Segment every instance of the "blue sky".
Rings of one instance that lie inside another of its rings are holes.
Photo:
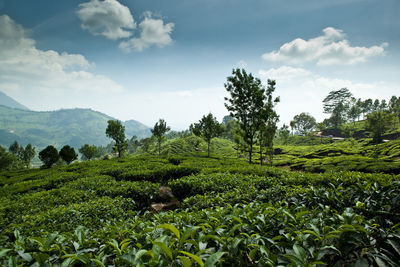
[[[210,111],[220,119],[227,114],[223,99],[226,93],[223,85],[233,68],[241,66],[265,82],[269,78],[277,80],[276,94],[282,98],[277,108],[282,123],[288,124],[295,114],[308,111],[320,121],[327,115],[322,113],[322,99],[331,91],[346,87],[357,97],[387,99],[400,93],[400,19],[400,2],[396,0],[335,0],[280,1],[260,0],[154,0],[120,1],[112,0],[62,1],[0,0],[0,90],[34,110],[49,110],[78,107],[95,109],[122,120],[136,119],[150,126],[163,117],[173,129],[184,129]]]

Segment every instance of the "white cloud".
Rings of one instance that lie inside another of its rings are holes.
[[[136,24],[129,8],[121,4],[116,0],[106,0],[102,1],[96,0],[90,0],[92,1],[80,4],[77,13],[78,16],[82,22],[81,27],[86,30],[95,35],[102,35],[110,39],[115,40],[121,38],[129,38],[132,34],[131,30],[136,28]]]
[[[321,76],[303,68],[296,68],[288,66],[283,66],[279,68],[272,68],[268,70],[260,70],[259,73],[264,84],[266,84],[267,79],[276,79],[277,82],[275,94],[281,98],[281,102],[277,106],[277,110],[280,117],[280,121],[287,124],[292,120],[294,116],[302,112],[308,112],[314,116],[318,121],[322,121],[328,115],[323,113],[322,100],[327,96],[330,91],[338,90],[345,87],[349,89],[352,94],[357,98],[368,99],[366,98],[379,99],[384,99],[388,100],[392,95],[396,95],[398,90],[397,85],[379,81],[372,83],[367,83]]]
[[[342,30],[331,27],[323,29],[323,35],[307,40],[305,40],[298,38],[290,42],[283,44],[278,51],[274,51],[262,55],[262,58],[269,61],[278,62],[284,62],[290,64],[299,64],[314,61],[316,61],[317,65],[335,65],[343,64],[347,65],[365,62],[372,57],[383,55],[385,48],[389,44],[385,43],[380,45],[376,45],[369,47],[365,47],[351,46]]]
[[[280,82],[285,82],[307,77],[311,75],[311,72],[302,68],[296,68],[288,66],[283,66],[279,68],[272,68],[266,71],[264,70],[260,70],[259,73],[261,77],[267,77],[268,79],[272,79],[276,80]]]
[[[159,47],[163,47],[172,43],[171,33],[172,33],[174,27],[174,23],[167,23],[166,25],[162,19],[157,19],[153,18],[151,12],[145,12],[144,16],[145,16],[144,20],[138,25],[141,30],[140,38],[131,38],[130,40],[126,41],[120,43],[119,47],[125,51],[128,52],[134,49],[138,51],[141,51],[153,45],[155,45]]]
[[[15,23],[11,18],[3,14],[0,18],[0,90],[5,92],[9,95],[16,98],[24,103],[35,103],[29,107],[36,109],[45,109],[54,108],[84,106],[85,98],[91,98],[88,96],[110,94],[122,92],[124,89],[114,81],[105,76],[94,74],[88,70],[94,66],[83,55],[77,54],[69,54],[65,52],[61,53],[51,50],[44,51],[36,48],[34,40],[26,36],[26,31],[22,26]]]

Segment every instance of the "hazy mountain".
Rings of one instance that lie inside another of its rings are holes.
[[[106,145],[112,141],[106,137],[105,132],[107,125],[107,121],[114,118],[102,113],[88,109],[65,109],[56,111],[40,112],[10,108],[5,106],[0,106],[0,144],[7,147],[16,140],[23,145],[30,143],[39,148],[43,148],[48,145],[53,145],[59,148],[67,144],[77,148],[85,144]],[[139,138],[147,137],[151,135],[150,128],[134,120],[130,120],[124,123],[126,129],[125,132],[127,139],[135,135]]]
[[[6,106],[7,107],[20,109],[24,110],[28,110],[30,109],[21,104],[12,98],[8,96],[4,93],[0,91],[0,105]]]

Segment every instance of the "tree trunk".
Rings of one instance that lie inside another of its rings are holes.
[[[249,162],[251,165],[252,161],[252,157],[253,145],[253,140],[251,139],[250,147],[249,154]]]
[[[263,159],[262,148],[262,143],[260,142],[259,146],[260,144],[260,164],[262,167],[263,163]]]
[[[210,157],[210,140],[207,142],[208,146],[208,157]]]

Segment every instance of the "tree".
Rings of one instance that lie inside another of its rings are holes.
[[[9,147],[9,152],[16,156],[18,155],[20,151],[20,147],[17,141],[14,141]]]
[[[363,119],[364,117],[365,116],[371,112],[372,112],[373,106],[373,100],[371,99],[367,99],[363,101],[362,109],[363,115]]]
[[[44,164],[47,168],[50,168],[53,164],[57,162],[59,158],[59,154],[57,150],[54,146],[50,145],[46,147],[46,148],[39,152],[39,158]]]
[[[375,99],[374,103],[373,101],[373,107],[372,105],[373,112],[378,111],[380,108],[380,103],[379,99]]]
[[[154,142],[153,138],[144,138],[139,141],[139,144],[141,148],[144,152],[149,153],[150,149],[150,146],[151,148],[153,142]]]
[[[4,147],[0,146],[0,170],[9,170],[18,167],[18,158],[13,154],[7,151]]]
[[[351,92],[346,88],[342,88],[336,91],[331,91],[328,95],[323,101],[323,105],[324,113],[331,114],[330,120],[333,126],[337,129],[340,125],[346,121],[346,117],[347,111],[349,107],[349,102],[352,96]]]
[[[60,150],[59,154],[62,159],[69,165],[70,163],[78,158],[78,156],[75,151],[73,147],[68,146],[70,145],[66,145]]]
[[[113,150],[118,152],[118,157],[121,157],[123,151],[127,148],[128,144],[127,140],[125,138],[125,126],[123,126],[121,122],[117,120],[110,120],[109,119],[108,124],[106,131],[106,136],[114,140],[115,141],[115,145],[113,146]]]
[[[30,164],[32,160],[36,154],[35,148],[30,144],[28,144],[25,148],[22,155],[22,160],[25,164],[26,168],[29,168]]]
[[[269,162],[272,167],[273,149],[273,140],[275,136],[277,128],[276,124],[279,120],[279,116],[277,114],[274,109],[275,105],[280,101],[279,97],[273,99],[272,94],[275,90],[276,81],[268,79],[268,86],[265,92],[265,97],[266,101],[264,102],[264,106],[260,114],[260,125],[258,131],[258,137],[260,149],[260,166],[263,162],[263,147],[267,148],[266,152],[269,157]]]
[[[396,116],[400,116],[400,97],[392,96],[389,102],[388,108],[391,113],[394,113],[398,115]]]
[[[304,135],[316,128],[317,122],[316,124],[316,119],[311,115],[308,113],[303,112],[299,114],[294,116],[293,120],[291,121],[291,125],[293,125],[297,132],[298,132],[303,135]]]
[[[207,142],[208,150],[208,157],[210,157],[210,146],[212,138],[217,137],[223,132],[223,128],[222,127],[218,122],[216,118],[210,113],[206,116],[204,115],[201,120],[197,123],[192,124],[189,129],[197,136],[201,137]]]
[[[256,78],[251,74],[247,74],[245,70],[236,69],[232,71],[232,76],[227,77],[227,81],[224,85],[226,89],[230,94],[230,97],[224,99],[229,102],[224,104],[231,116],[235,117],[239,124],[243,140],[249,146],[249,162],[252,162],[253,145],[254,145],[257,132],[261,123],[261,113],[264,107],[265,94],[265,90],[261,83],[260,79]]]
[[[160,156],[161,152],[161,144],[165,133],[169,131],[170,131],[170,127],[168,127],[166,123],[163,119],[159,119],[159,121],[155,124],[153,129],[151,129],[152,134],[153,134],[157,141],[158,149],[158,153]]]
[[[354,98],[352,98],[351,103],[351,105],[349,109],[347,114],[348,118],[350,118],[353,122],[353,124],[355,124],[355,120],[360,117],[361,112],[362,112],[359,102]]]
[[[84,145],[77,150],[82,154],[84,158],[90,161],[92,158],[96,157],[99,153],[99,149],[94,145],[90,145],[86,144]]]
[[[387,112],[383,111],[377,111],[367,115],[366,125],[366,129],[370,131],[373,139],[373,143],[377,144],[382,142],[383,141],[383,137],[382,136],[386,130],[390,129],[392,123],[397,119],[395,115],[392,113]]]
[[[283,125],[279,130],[279,136],[282,140],[284,145],[286,145],[288,141],[290,133],[289,126],[285,124],[283,124]]]
[[[140,145],[139,141],[136,135],[134,135],[128,142],[128,149],[129,153],[133,154],[134,153],[138,150],[137,149]]]

